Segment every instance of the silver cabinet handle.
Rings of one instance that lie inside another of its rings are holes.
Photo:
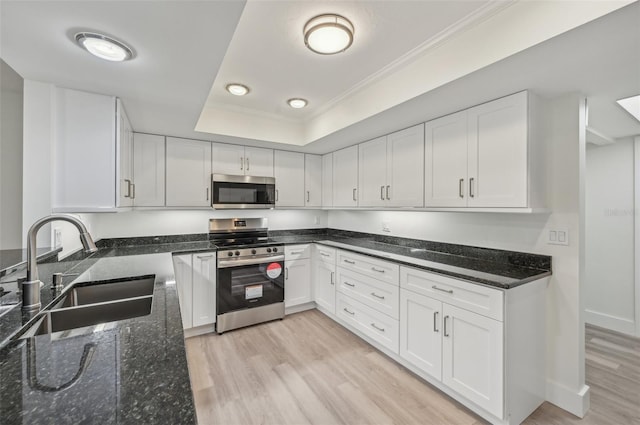
[[[131,185],[132,190],[131,191],[131,198],[134,199],[135,199],[136,195],[135,194],[135,188],[136,186],[133,182]]]
[[[390,190],[390,186],[388,184],[386,187],[386,199],[389,200],[390,200],[390,193],[389,195]]]
[[[381,186],[380,189],[380,196],[381,200],[384,200],[385,199],[384,194],[384,186]]]
[[[305,192],[307,193],[307,197],[306,201],[309,202],[310,202],[310,191]]]
[[[469,196],[473,198],[475,196],[474,193],[473,183],[475,179],[475,178],[471,177],[469,181]]]
[[[131,196],[131,180],[128,179],[124,179],[124,180],[127,184],[127,194],[123,196],[126,198],[130,198]]]
[[[447,333],[447,320],[449,317],[448,315],[444,317],[444,333],[443,333],[445,337],[449,337],[451,335]]]
[[[320,252],[320,255],[326,257],[330,257],[330,254],[324,252]]]
[[[334,285],[334,272],[331,272],[330,279],[330,284],[333,285]]]
[[[355,261],[350,260],[346,259],[343,259],[344,262],[350,264],[355,264]]]
[[[374,292],[372,292],[371,295],[379,299],[385,300],[384,299],[386,298],[383,296],[378,295]]]
[[[383,269],[379,269],[375,267],[371,267],[371,270],[376,271],[374,272],[385,273],[385,270]]]
[[[213,254],[209,255],[197,256],[198,259],[208,259],[213,257],[214,255]]]
[[[275,200],[277,203],[278,199],[278,191],[276,188],[275,193]]]
[[[246,171],[249,171],[250,169],[250,162],[249,157],[246,157],[245,159],[246,167]]]
[[[208,202],[209,198],[209,188],[206,188],[206,199]]]
[[[381,328],[375,325],[375,323],[371,323],[371,327],[372,327],[378,330],[378,331],[385,332],[385,329],[383,328]]]
[[[243,170],[244,163],[244,159],[241,155],[240,160],[240,170]]]
[[[355,284],[352,284],[348,282],[344,281],[343,283],[348,286],[351,287],[355,287]]]
[[[354,188],[352,193],[352,197],[353,201],[357,201],[356,194],[356,190],[358,189]]]
[[[285,280],[288,280],[288,273],[289,275],[288,271],[288,267],[285,267]]]
[[[349,314],[353,316],[354,314],[355,316],[355,312],[349,311],[346,307],[342,309],[344,310],[344,311]]]
[[[452,294],[453,294],[454,291],[452,290],[450,290],[439,288],[435,285],[434,286],[433,284],[432,289],[447,293]]]
[[[288,254],[295,255],[301,254],[304,252],[300,251],[290,251],[290,253]]]
[[[460,179],[459,182],[459,196],[460,198],[464,198],[463,187],[464,183],[464,179]]]
[[[439,332],[439,330],[437,328],[437,317],[439,312],[437,311],[435,311],[433,315],[433,331],[435,332]]]

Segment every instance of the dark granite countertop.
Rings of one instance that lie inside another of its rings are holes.
[[[27,254],[25,249],[10,249],[8,250],[0,250],[0,278],[6,275],[26,267]],[[43,261],[53,257],[63,249],[61,248],[37,248],[36,252],[38,261]]]
[[[79,329],[12,341],[0,348],[0,419],[1,424],[70,424],[89,423],[112,424],[171,423],[197,423],[187,365],[184,340],[177,293],[175,288],[170,250],[150,246],[134,248],[104,248],[88,258],[73,258],[53,264],[40,265],[40,277],[49,276],[42,291],[42,305],[52,302],[50,274],[57,271],[81,273],[76,277],[66,277],[67,286],[73,279],[79,282],[155,274],[152,309],[150,315]],[[0,318],[0,341],[20,327],[27,318],[21,317],[20,308],[16,308]]]

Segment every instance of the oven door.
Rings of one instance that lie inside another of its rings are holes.
[[[216,209],[235,208],[273,208],[275,205],[275,179],[271,177],[238,176],[214,174],[212,177],[212,207]]]
[[[227,266],[218,265],[217,280],[217,314],[222,314],[234,311],[257,307],[284,301],[284,258],[275,261],[261,262],[257,264],[250,264]]]

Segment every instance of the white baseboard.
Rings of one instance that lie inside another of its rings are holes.
[[[286,307],[285,310],[285,315],[287,315],[309,310],[316,308],[316,306],[315,302],[311,301],[311,302],[306,303],[290,307]]]
[[[205,334],[210,333],[215,333],[215,324],[210,324],[206,325],[190,328],[184,330],[184,338],[188,338]]]
[[[634,320],[610,315],[603,313],[587,309],[585,309],[585,323],[591,324],[597,326],[607,329],[633,336],[636,336],[636,332]]]
[[[555,382],[548,380],[547,382],[546,395],[546,400],[555,405],[567,411],[580,418],[584,417],[590,406],[590,387],[585,385],[577,392]]]

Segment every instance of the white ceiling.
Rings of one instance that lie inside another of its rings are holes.
[[[320,2],[316,1],[256,1],[198,1],[46,2],[1,0],[0,5],[0,57],[25,78],[120,97],[136,131],[290,149],[272,141],[289,142],[292,134],[301,136],[296,150],[323,153],[528,87],[547,97],[577,90],[589,95],[590,125],[611,138],[640,134],[640,125],[614,103],[614,99],[640,93],[640,6],[638,2],[573,30],[564,32],[625,5],[628,1],[591,2],[399,1]],[[302,24],[313,15],[327,11],[327,7],[352,19],[356,28],[356,42],[347,52],[333,56],[316,56],[302,45]],[[136,58],[126,63],[108,63],[92,57],[73,43],[72,35],[81,29],[105,32],[133,46]],[[230,80],[246,82],[253,89],[250,97],[232,98],[221,89]],[[290,110],[283,101],[296,95],[310,99],[310,108],[300,111]],[[407,78],[405,68],[413,66],[426,51],[432,64]],[[483,33],[500,40],[478,48],[472,44]],[[468,50],[464,56],[448,48],[457,42]],[[537,22],[547,22],[536,32],[521,26]],[[210,133],[196,132],[196,125]]]

